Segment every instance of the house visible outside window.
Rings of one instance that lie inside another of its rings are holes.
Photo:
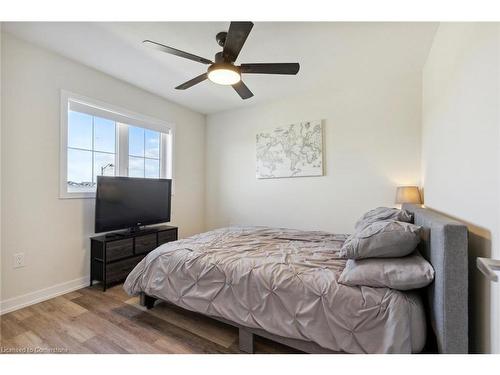
[[[61,171],[60,198],[80,198],[95,197],[96,182],[99,175],[112,176],[126,176],[144,178],[172,178],[172,163],[173,125],[77,95],[62,91],[61,98]]]

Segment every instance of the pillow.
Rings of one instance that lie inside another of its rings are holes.
[[[399,290],[410,290],[424,287],[430,284],[434,278],[434,270],[431,264],[424,259],[417,250],[412,254],[402,258],[378,259],[348,260],[346,266],[339,279],[339,283],[352,286],[386,287]]]
[[[376,258],[380,257],[384,258],[399,257],[405,256],[413,252],[420,241],[420,237],[421,227],[410,223],[389,220],[387,221],[378,221],[373,223],[349,236],[342,246],[340,251],[340,255],[345,258],[355,259],[366,258]]]
[[[355,230],[361,230],[368,225],[377,221],[390,220],[405,222],[412,222],[412,214],[405,210],[395,208],[383,207],[379,207],[365,213],[355,224]]]

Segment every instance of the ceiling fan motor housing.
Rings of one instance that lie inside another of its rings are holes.
[[[216,40],[219,45],[219,46],[224,47],[226,41],[227,33],[228,32],[223,31],[216,34]]]
[[[215,63],[222,64],[222,63],[226,63],[226,61],[225,61],[223,56],[223,52],[222,51],[217,53],[216,52],[214,59]]]

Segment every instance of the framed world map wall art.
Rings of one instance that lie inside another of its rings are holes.
[[[256,136],[256,177],[260,179],[316,176],[323,176],[323,129],[321,120],[316,120],[292,124],[269,131],[258,133]]]

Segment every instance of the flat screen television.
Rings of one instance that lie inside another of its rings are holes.
[[[142,226],[161,223],[170,221],[171,201],[171,179],[159,179],[120,177],[97,176],[97,184],[95,214],[95,233],[122,229],[137,230]]]

